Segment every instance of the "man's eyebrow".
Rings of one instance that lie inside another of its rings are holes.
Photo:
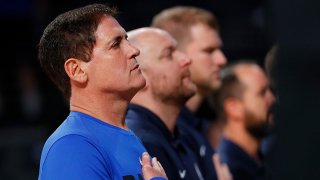
[[[177,48],[171,45],[170,45],[165,47],[161,50],[160,55],[160,57],[164,57],[165,56],[167,52],[171,52],[170,53],[174,51],[174,50]]]
[[[107,43],[108,46],[112,45],[115,41],[116,42],[123,40],[121,39],[127,39],[128,35],[127,37],[127,34],[123,35],[118,35],[114,37],[109,41]]]

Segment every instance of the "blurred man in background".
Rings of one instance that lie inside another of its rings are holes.
[[[198,155],[199,164],[205,173],[207,179],[211,179],[215,177],[211,160],[213,153],[213,147],[216,148],[218,144],[222,127],[219,122],[215,118],[215,112],[210,95],[220,87],[220,69],[227,63],[227,59],[221,50],[222,42],[219,33],[218,23],[214,15],[203,9],[195,7],[179,6],[163,10],[153,18],[152,26],[167,30],[178,42],[177,48],[186,54],[191,58],[192,62],[190,66],[191,76],[192,81],[197,87],[196,93],[191,97],[183,108],[179,116],[178,125],[187,138],[187,142],[193,150]],[[212,135],[208,140],[208,134]]]
[[[212,105],[211,100],[208,96],[218,89],[220,85],[220,69],[227,63],[227,59],[221,50],[222,45],[222,41],[219,34],[219,28],[217,20],[213,14],[201,8],[184,6],[178,6],[163,10],[153,18],[152,26],[166,30],[178,41],[178,49],[187,54],[191,58],[192,62],[190,68],[192,81],[197,85],[197,93],[186,103],[186,107],[181,112],[179,123],[185,124],[189,126],[193,129],[200,132],[206,137],[208,134],[209,122],[215,119],[214,112]],[[189,122],[188,117],[192,114],[196,115],[198,119],[192,118],[192,122]],[[218,138],[213,138],[211,143],[213,147],[217,147],[217,141],[213,140]]]
[[[269,87],[269,82],[263,70],[256,64],[252,62],[242,62],[240,61],[225,68],[222,73],[222,83],[218,95],[218,103],[221,116],[225,123],[223,134],[218,151],[222,161],[228,165],[235,180],[265,179],[265,170],[263,164],[263,160],[259,151],[262,139],[267,135],[270,129],[268,120],[271,107],[273,104],[275,99]]]

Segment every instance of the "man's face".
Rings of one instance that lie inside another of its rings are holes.
[[[147,51],[142,53],[147,53],[145,58],[148,64],[143,73],[146,75],[147,83],[151,89],[152,93],[154,93],[155,97],[159,98],[163,101],[169,101],[174,103],[183,104],[196,92],[196,87],[191,80],[189,67],[192,61],[183,53],[177,49],[177,42],[169,34],[164,31],[159,31],[158,33],[154,33],[149,36],[148,41],[149,45]]]
[[[227,63],[227,59],[221,50],[222,43],[219,35],[217,31],[204,24],[197,24],[192,26],[190,30],[191,37],[190,42],[185,45],[184,48],[185,53],[192,59],[192,64],[190,68],[193,82],[197,85],[198,89],[199,90],[206,93],[219,88],[221,83],[220,78],[220,71],[223,66]]]
[[[138,64],[134,58],[140,53],[138,49],[133,46],[127,41],[126,32],[118,23],[114,18],[109,16],[102,17],[102,19],[96,30],[95,35],[96,39],[96,43],[93,49],[91,60],[87,64],[87,71],[90,84],[87,85],[93,86],[94,89],[98,89],[99,91],[104,92],[121,93],[125,95],[129,93],[126,92],[133,92],[129,95],[135,94],[139,90],[145,86],[145,80],[140,71]]]
[[[256,138],[260,139],[268,133],[269,128],[269,124],[267,120],[269,115],[269,111],[275,100],[273,95],[269,88],[268,80],[262,69],[255,65],[249,66],[238,67],[238,76],[241,82],[244,84],[245,88],[242,101],[244,111],[243,112],[243,117],[245,121],[245,126],[248,132]]]

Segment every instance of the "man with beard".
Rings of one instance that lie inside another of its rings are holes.
[[[186,138],[185,140],[197,155],[199,164],[205,179],[214,179],[216,175],[212,164],[211,157],[214,152],[212,147],[216,148],[219,141],[222,127],[218,121],[216,121],[215,112],[212,106],[212,98],[208,96],[218,89],[220,85],[220,69],[228,62],[225,56],[221,49],[222,45],[222,41],[219,34],[219,26],[216,17],[210,12],[204,9],[188,6],[178,6],[166,9],[162,11],[153,18],[152,26],[163,29],[169,32],[178,42],[177,48],[188,55],[192,60],[190,67],[192,81],[197,87],[197,91],[188,101],[183,108],[179,116],[178,125],[182,132]],[[210,137],[208,142],[209,133]]]
[[[227,64],[227,60],[221,49],[223,44],[219,32],[219,25],[216,17],[211,12],[201,8],[189,6],[177,6],[163,10],[153,18],[152,26],[163,29],[170,33],[178,42],[178,49],[187,54],[192,60],[190,67],[192,81],[197,85],[197,92],[188,100],[179,117],[179,121],[183,126],[203,134],[204,138],[210,137],[209,139],[212,146],[216,149],[220,135],[220,123],[216,121],[215,111],[213,108],[212,97],[208,97],[220,87],[220,70]],[[201,147],[205,147],[203,143],[196,148],[196,152],[200,152]],[[209,146],[206,151],[209,155],[211,150]],[[200,155],[200,158],[204,158],[208,159],[206,156]],[[189,117],[193,115],[193,119]]]
[[[259,152],[262,138],[268,134],[269,127],[268,124],[269,111],[274,101],[274,97],[269,88],[269,82],[263,70],[256,64],[252,62],[242,62],[238,62],[225,68],[222,72],[222,83],[218,95],[219,108],[221,113],[221,117],[225,122],[223,134],[218,151],[222,161],[226,163],[229,167],[234,179],[237,180],[264,179],[265,175],[262,158]]]
[[[198,167],[196,155],[191,150],[181,139],[181,135],[176,125],[177,119],[181,108],[188,99],[193,96],[196,90],[196,86],[191,81],[189,68],[191,61],[186,55],[177,49],[177,42],[165,31],[155,28],[141,28],[128,33],[130,42],[140,49],[141,53],[137,60],[143,75],[146,79],[146,86],[136,94],[132,100],[127,113],[126,120],[128,127],[136,133],[142,141],[151,156],[157,157],[161,162],[166,173],[169,179],[189,179],[191,180],[202,179],[202,174]]]

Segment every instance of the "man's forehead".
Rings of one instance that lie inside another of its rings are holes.
[[[268,84],[268,80],[265,74],[261,68],[259,66],[255,65],[239,65],[235,70],[235,72],[241,82],[247,85],[263,85],[263,86]]]
[[[148,38],[150,42],[151,40],[150,44],[151,42],[153,46],[156,46],[162,49],[176,47],[177,43],[175,39],[171,38],[173,37],[167,33],[161,32],[151,32],[151,33],[147,35],[149,36],[145,38]]]
[[[123,28],[118,22],[116,19],[111,16],[104,15],[101,20],[97,28],[96,33],[102,33],[102,32],[112,36],[113,35],[117,35],[115,36],[121,35],[125,35],[126,33],[126,32]]]
[[[215,29],[206,24],[200,23],[199,23],[192,25],[189,29],[189,31],[190,35],[194,36],[199,35],[206,35],[210,34],[219,35],[219,32]]]
[[[177,41],[170,36],[163,37],[165,40],[165,44],[167,48],[170,48],[178,46],[177,45]]]
[[[196,44],[197,46],[206,47],[212,47],[216,48],[217,47],[221,47],[223,43],[219,34],[216,30],[208,26],[209,27],[205,27],[208,25],[204,25],[198,24],[200,25],[194,25],[194,26],[190,28],[190,37],[188,42],[191,44]]]
[[[111,26],[119,26],[119,24],[117,20],[113,17],[109,15],[103,15],[101,19],[99,24],[106,23],[110,25]]]

